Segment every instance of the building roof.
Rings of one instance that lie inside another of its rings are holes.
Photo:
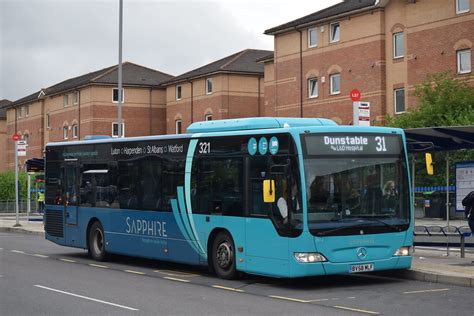
[[[375,7],[379,4],[379,0],[344,0],[344,1],[324,9],[300,18],[266,30],[263,34],[272,35],[287,31],[293,28],[318,21],[354,11],[371,7]]]
[[[246,49],[211,63],[185,73],[163,83],[163,86],[169,85],[188,80],[201,77],[215,73],[246,73],[263,74],[264,70],[263,64],[257,62],[257,60],[274,52],[265,50]]]
[[[0,99],[0,119],[6,119],[6,110],[2,108],[5,107],[11,103],[13,102],[11,101],[6,99],[2,99],[1,101]]]
[[[45,96],[50,96],[86,85],[91,84],[118,84],[118,65],[115,65],[92,72],[76,77],[68,79],[47,88],[42,89],[34,93],[13,102],[4,108],[9,108],[35,101],[40,98],[40,93],[44,93]],[[124,62],[122,66],[123,85],[152,86],[157,86],[173,77],[171,75],[129,62]]]

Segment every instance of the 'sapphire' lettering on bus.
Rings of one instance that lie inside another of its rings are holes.
[[[142,235],[147,236],[168,237],[166,229],[166,222],[146,220],[140,219],[132,219],[128,216],[126,219],[127,230],[126,228],[126,233],[131,234]]]

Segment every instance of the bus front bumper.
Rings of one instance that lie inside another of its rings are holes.
[[[388,270],[407,269],[411,267],[412,261],[412,256],[394,257],[396,256],[385,259],[369,261],[363,261],[339,263],[328,262],[310,263],[299,263],[295,261],[290,266],[290,277],[304,277],[321,275],[344,274],[353,274],[353,266],[364,268],[368,268],[368,271],[358,272],[356,273],[370,272]]]

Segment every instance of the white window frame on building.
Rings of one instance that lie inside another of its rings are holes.
[[[460,14],[465,13],[470,11],[470,0],[456,0],[456,14]],[[467,7],[463,9],[462,6],[463,6]]]
[[[472,55],[471,49],[461,49],[463,50],[459,50],[456,52],[457,60],[457,72],[458,74],[462,74],[471,73],[472,69],[471,58],[471,53]]]
[[[18,111],[18,118],[22,118],[23,116],[24,106],[21,106]]]
[[[319,93],[318,80],[317,78],[311,78],[309,79],[308,80],[308,98],[317,98]],[[315,89],[315,91],[313,91],[313,86]]]
[[[340,36],[341,32],[340,27],[340,22],[332,22],[334,23],[330,23],[330,28],[329,26],[330,31],[329,33],[330,39],[330,43],[335,43],[340,41]],[[334,34],[336,30],[337,30],[336,35],[337,33],[337,38],[335,38]],[[337,29],[336,28],[337,26]]]
[[[118,93],[119,95],[118,90],[118,88],[113,88],[112,91],[112,103],[118,103],[119,98]],[[125,97],[125,92],[123,87],[122,89],[122,103],[124,103]],[[115,95],[117,91],[117,97],[115,100]]]
[[[176,88],[176,100],[181,100],[182,98],[182,87],[181,85],[177,85]]]
[[[175,133],[177,134],[181,134],[182,132],[182,121],[181,119],[177,119],[176,121],[175,119]]]
[[[50,122],[50,113],[47,113],[46,116],[46,128],[50,129],[51,125]]]
[[[25,140],[25,142],[27,146],[29,142],[29,135],[30,134],[27,133],[23,134],[22,139],[24,142]]]
[[[212,82],[212,78],[207,78],[205,84],[206,95],[208,95],[212,94],[213,90]]]
[[[213,115],[211,114],[206,114],[205,117],[205,121],[212,121]]]
[[[308,48],[312,48],[317,47],[318,37],[317,31],[318,29],[317,27],[313,27],[308,29]],[[311,34],[314,34],[314,44],[311,40]]]
[[[25,108],[25,117],[28,117],[29,115],[29,105],[26,105]]]
[[[111,133],[112,137],[117,138],[119,137],[118,132],[119,134],[118,127],[118,122],[112,122],[112,131]],[[122,123],[122,137],[125,137],[125,123]]]
[[[404,32],[398,32],[393,34],[393,58],[395,59],[399,58],[403,58],[405,54],[404,36]],[[399,44],[397,41],[398,37],[399,39],[401,36],[401,41]],[[401,47],[399,45],[400,43]]]
[[[334,73],[336,74],[331,74],[329,78],[330,82],[330,95],[337,95],[341,93],[341,74],[339,73]],[[334,81],[332,81],[338,78],[339,89],[337,90],[334,89]]]
[[[406,112],[405,92],[405,89],[403,88],[398,88],[393,90],[394,91],[393,95],[394,101],[394,110],[396,114],[398,114]],[[398,93],[401,92],[403,93],[403,108],[400,112],[399,109],[398,111],[399,105],[397,101],[397,93]]]
[[[68,127],[69,126],[65,125],[63,127],[63,139],[67,140],[68,138]]]
[[[73,104],[76,105],[79,103],[79,92],[77,91],[73,93]]]
[[[72,134],[73,138],[78,138],[78,124],[73,124],[72,129]]]
[[[69,94],[65,94],[63,97],[63,106],[65,107],[69,106]]]

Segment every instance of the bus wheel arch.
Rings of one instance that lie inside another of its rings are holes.
[[[207,251],[208,249],[208,263],[211,270],[216,273],[218,277],[225,279],[233,279],[237,276],[235,243],[231,234],[228,230],[221,228],[215,228],[211,233],[208,240]]]
[[[88,252],[90,257],[97,261],[103,261],[107,260],[107,254],[105,250],[105,239],[104,230],[102,225],[98,218],[92,218],[89,222],[87,230],[87,244]]]

